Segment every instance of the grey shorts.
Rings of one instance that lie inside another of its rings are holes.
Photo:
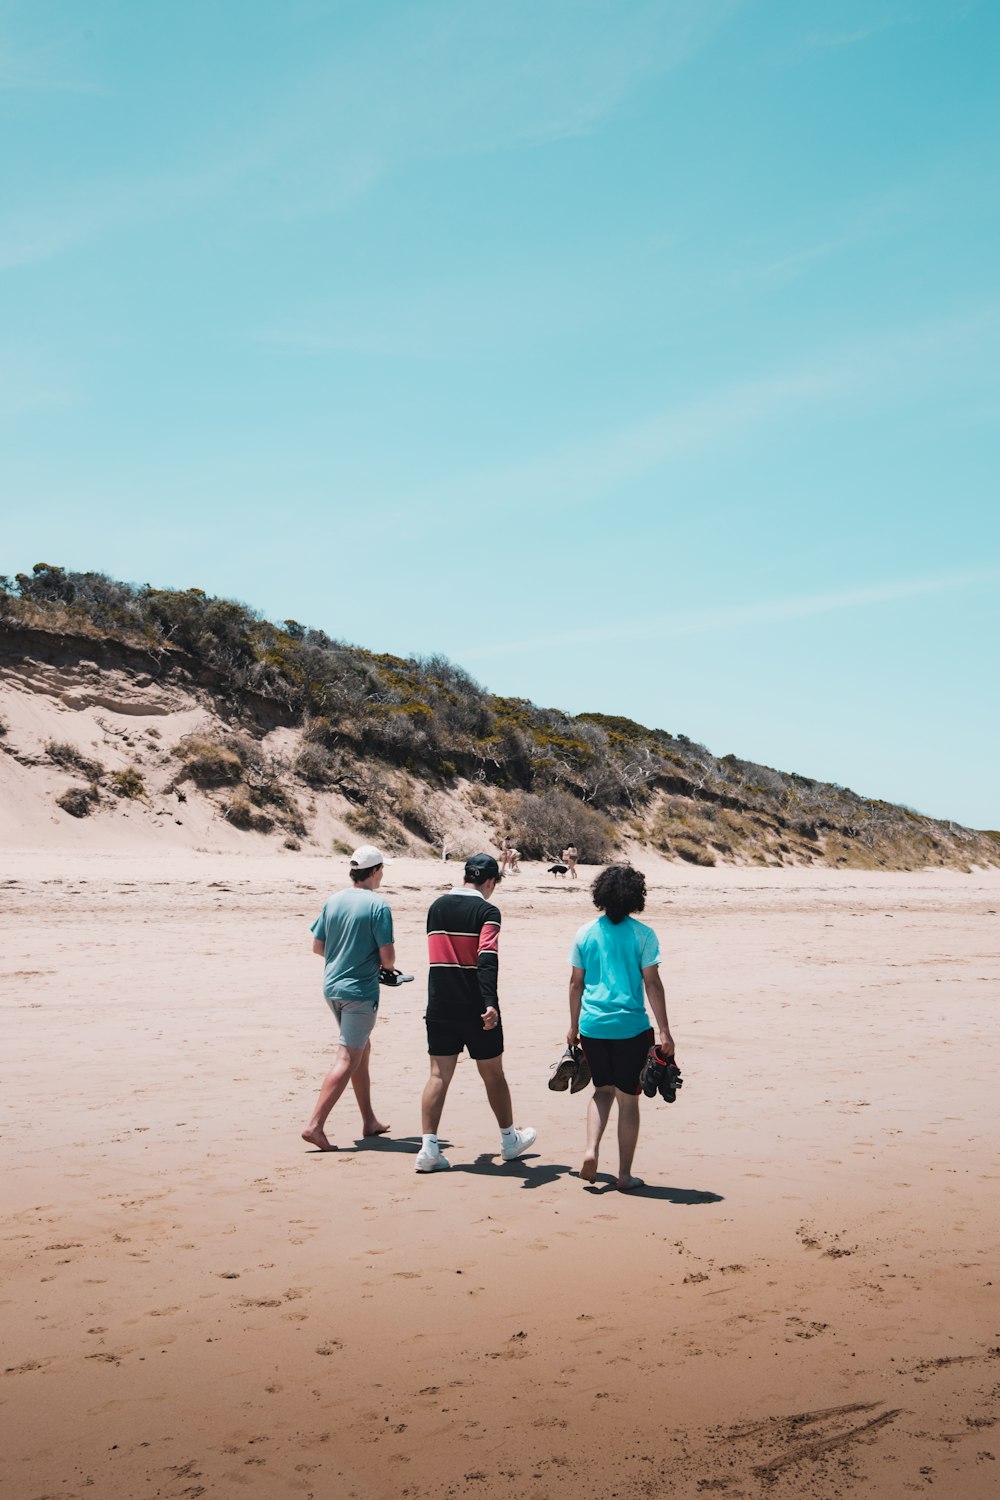
[[[378,1001],[362,1001],[351,999],[338,1000],[325,997],[328,1005],[338,1023],[340,1030],[340,1041],[343,1046],[353,1049],[363,1050],[371,1035],[377,1016]]]

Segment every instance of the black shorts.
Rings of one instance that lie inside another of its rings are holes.
[[[475,1060],[486,1060],[498,1057],[503,1053],[504,1047],[502,1020],[492,1030],[484,1028],[481,1013],[471,1012],[467,1015],[425,1015],[428,1043],[428,1053],[433,1056],[458,1056],[466,1047],[470,1057]]]
[[[639,1077],[653,1039],[653,1029],[648,1029],[637,1036],[619,1039],[579,1037],[590,1068],[594,1087],[613,1086],[625,1094],[639,1095]]]

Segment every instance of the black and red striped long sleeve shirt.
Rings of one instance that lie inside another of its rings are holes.
[[[428,951],[430,967],[428,990],[428,1014],[446,1015],[482,1013],[490,1006],[498,1006],[498,942],[501,920],[500,910],[472,888],[460,888],[438,897],[430,907],[427,919]]]

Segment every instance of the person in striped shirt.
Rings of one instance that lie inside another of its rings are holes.
[[[422,1147],[416,1159],[416,1172],[427,1173],[446,1169],[451,1165],[441,1152],[437,1134],[445,1100],[460,1055],[465,1048],[476,1062],[501,1133],[501,1155],[506,1162],[521,1156],[534,1142],[537,1134],[533,1128],[515,1129],[511,1099],[503,1068],[503,1030],[498,997],[498,946],[502,915],[491,899],[502,876],[496,859],[483,853],[467,860],[463,885],[435,899],[427,916],[428,953],[430,966],[426,1021],[431,1072],[422,1097]]]

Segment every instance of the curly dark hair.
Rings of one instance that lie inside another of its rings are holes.
[[[594,880],[591,889],[592,896],[595,906],[606,913],[612,923],[618,924],[627,916],[643,910],[645,905],[646,889],[645,877],[641,872],[628,865],[611,865],[604,869]]]

